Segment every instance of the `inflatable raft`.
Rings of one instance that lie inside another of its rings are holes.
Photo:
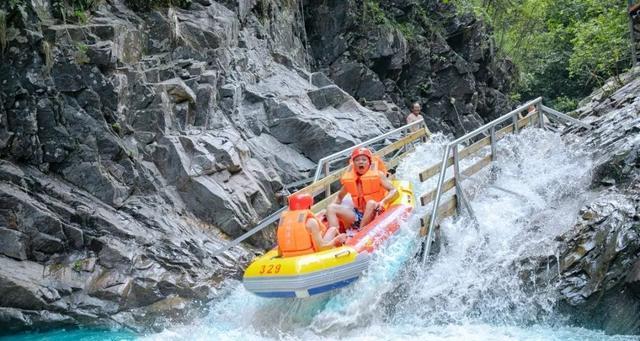
[[[398,230],[400,226],[410,215],[414,207],[414,197],[411,184],[407,181],[396,181],[392,183],[399,193],[387,208],[370,223],[355,234],[347,239],[343,246],[306,255],[290,257],[280,257],[277,247],[257,259],[244,271],[243,284],[247,290],[259,296],[266,297],[308,297],[346,286],[357,280],[368,267],[371,255],[388,239]]]

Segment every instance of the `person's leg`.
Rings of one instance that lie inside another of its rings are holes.
[[[353,209],[347,206],[335,204],[330,204],[327,208],[327,216],[328,224],[329,228],[334,227],[339,229],[339,222],[342,221],[346,226],[350,226],[355,221],[356,217]]]
[[[375,209],[377,206],[377,202],[373,200],[369,200],[366,205],[365,209],[360,226],[361,228],[365,226],[375,218],[375,213],[376,215]]]
[[[327,229],[323,238],[326,242],[331,241],[338,233],[338,228],[336,227],[331,227]]]

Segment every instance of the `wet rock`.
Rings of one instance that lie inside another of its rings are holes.
[[[625,280],[626,285],[636,297],[638,299],[640,299],[640,261],[636,261],[630,271],[629,271]]]
[[[42,280],[43,269],[42,265],[28,261],[18,261],[0,256],[0,260],[2,264],[0,271],[0,306],[29,310],[45,310],[48,304],[53,301],[58,297],[56,292],[45,285]]]
[[[187,300],[178,296],[169,296],[149,306],[147,313],[158,316],[175,320],[179,320],[187,313],[186,311],[189,306]]]
[[[143,278],[134,278],[131,283],[127,293],[126,302],[127,307],[132,308],[148,306],[163,299],[163,295],[159,291],[157,287],[157,282],[151,279]]]
[[[368,111],[321,74],[302,69],[307,61],[301,36],[302,16],[297,6],[289,6],[261,21],[255,9],[259,4],[253,1],[198,1],[188,10],[174,9],[134,13],[118,2],[104,2],[92,12],[88,24],[70,25],[54,20],[43,22],[29,5],[14,30],[24,40],[11,39],[1,59],[0,108],[0,205],[0,327],[1,333],[29,328],[49,328],[84,325],[125,326],[142,331],[148,327],[144,315],[158,314],[158,327],[163,323],[159,315],[198,311],[193,300],[213,300],[220,294],[216,289],[225,276],[239,277],[245,264],[255,253],[248,244],[229,250],[224,257],[212,258],[212,252],[221,246],[220,232],[236,237],[277,208],[275,193],[288,181],[304,180],[314,168],[314,160],[372,137],[392,128],[384,113]],[[375,60],[402,60],[404,54],[399,33],[379,32]],[[315,107],[307,93],[314,93],[321,109]],[[373,83],[380,77],[362,68]]]
[[[0,335],[8,333],[14,333],[24,331],[32,330],[36,328],[44,329],[48,329],[69,327],[77,324],[78,322],[70,316],[62,314],[46,311],[26,310],[4,307],[0,307],[0,325],[2,325],[2,331],[0,331]]]
[[[595,127],[590,131],[578,130],[577,134],[582,135],[584,148],[592,154],[596,162],[592,188],[600,194],[580,211],[580,217],[573,229],[561,236],[558,287],[561,300],[560,310],[568,316],[571,322],[591,328],[603,329],[609,334],[636,334],[640,332],[640,320],[638,316],[640,301],[638,294],[638,269],[637,256],[640,252],[640,225],[638,221],[640,206],[640,172],[637,165],[637,133],[634,127],[638,124],[635,106],[639,103],[636,95],[632,99],[627,95],[640,89],[640,78],[623,76],[630,82],[610,96],[613,101],[600,102],[584,101],[585,106],[578,110],[583,115],[582,119]]]

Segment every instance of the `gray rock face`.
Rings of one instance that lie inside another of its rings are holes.
[[[222,245],[218,235],[238,236],[279,207],[275,194],[288,182],[309,178],[318,159],[392,129],[386,114],[366,109],[322,74],[305,71],[304,29],[298,7],[287,1],[268,2],[279,10],[265,8],[266,1],[200,1],[195,1],[188,11],[174,8],[140,13],[131,12],[121,1],[101,2],[83,26],[51,20],[41,21],[31,3],[26,8],[28,16],[12,15],[6,49],[0,56],[0,247],[0,333],[25,329],[85,325],[125,325],[135,329],[161,327],[163,317],[188,318],[194,307],[216,297],[216,287],[224,277],[238,277],[254,252],[250,246],[237,247],[214,259],[211,254]],[[396,65],[406,58],[406,43],[398,32],[379,32],[379,43],[370,58],[391,58]]]
[[[564,276],[561,282],[561,293],[567,304],[565,308],[580,322],[586,325],[604,329],[609,333],[622,334],[640,334],[640,298],[637,294],[637,260],[640,253],[640,225],[638,221],[640,210],[640,162],[638,134],[640,127],[637,111],[640,101],[637,96],[640,86],[637,69],[626,75],[628,83],[608,97],[596,95],[580,109],[582,119],[598,127],[587,136],[586,147],[594,150],[597,162],[593,184],[594,188],[603,190],[603,194],[583,211],[581,223],[577,225],[575,232],[566,237],[567,242],[561,264]]]
[[[327,71],[331,79],[339,86],[357,99],[366,101],[391,100],[402,108],[406,117],[410,103],[421,102],[423,109],[423,115],[431,130],[461,135],[496,117],[500,113],[507,112],[511,105],[507,97],[515,72],[513,64],[494,56],[487,30],[483,24],[471,16],[457,16],[455,8],[442,2],[380,1],[363,6],[361,2],[350,0],[332,0],[316,6],[306,5],[306,21],[311,51],[319,68]]]
[[[587,133],[582,128],[574,132],[583,136],[584,150],[592,152],[596,165],[591,189],[599,194],[582,209],[577,223],[572,229],[556,239],[560,242],[558,256],[550,255],[542,262],[537,275],[544,281],[557,284],[557,289],[560,300],[558,308],[573,324],[605,330],[608,334],[640,334],[640,295],[638,297],[640,241],[640,165],[638,133],[640,126],[637,109],[640,104],[637,94],[640,90],[640,80],[637,69],[622,77],[629,82],[607,98],[598,90],[591,98],[584,101],[578,111],[583,121],[591,123],[595,128]]]
[[[562,246],[560,269],[562,275],[558,289],[563,300],[561,308],[564,312],[569,313],[572,319],[591,327],[603,329],[610,333],[620,334],[637,333],[640,329],[640,321],[637,314],[640,310],[640,299],[632,291],[635,281],[634,268],[640,248],[640,224],[636,221],[640,199],[639,195],[632,198],[625,194],[613,192],[603,195],[587,206],[582,212],[582,219],[574,229],[565,237],[567,241]]]

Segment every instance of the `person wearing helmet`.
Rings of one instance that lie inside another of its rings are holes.
[[[288,199],[288,210],[282,213],[277,231],[278,250],[281,256],[286,257],[292,257],[317,252],[335,247],[343,244],[346,239],[346,234],[340,234],[337,228],[327,228],[315,215],[311,210],[313,203],[313,197],[308,194],[304,193],[302,194],[293,194]]]
[[[352,152],[349,169],[341,176],[342,187],[334,202],[327,207],[327,218],[329,227],[338,227],[341,220],[349,228],[358,229],[366,225],[374,219],[377,213],[381,212],[396,194],[396,190],[386,176],[385,172],[380,169],[382,167],[371,151],[366,148],[357,148]],[[343,205],[342,201],[346,194],[350,194],[354,207]]]

